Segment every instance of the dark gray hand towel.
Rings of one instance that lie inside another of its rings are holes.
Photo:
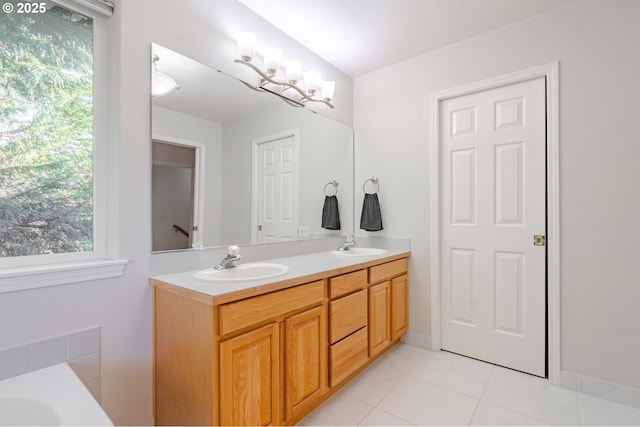
[[[360,228],[369,231],[378,231],[383,229],[380,206],[377,193],[372,194],[366,193],[365,192],[360,223]]]
[[[340,230],[340,221],[339,216],[338,201],[336,195],[330,196],[325,196],[325,198],[322,215],[322,228],[333,230]]]

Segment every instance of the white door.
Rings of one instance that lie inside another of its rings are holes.
[[[534,235],[544,236],[546,224],[545,170],[546,166],[545,78],[532,80],[445,100],[440,102],[441,204],[441,348],[447,350],[539,376],[545,377],[546,339],[546,251],[544,246],[534,245]]]
[[[264,138],[257,143],[257,162],[255,170],[257,177],[257,243],[286,241],[296,238],[297,218],[297,137],[295,133],[286,133],[279,136]]]

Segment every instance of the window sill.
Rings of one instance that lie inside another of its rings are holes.
[[[100,260],[47,265],[5,269],[0,270],[0,293],[58,285],[122,276],[128,260],[120,260],[98,259]]]

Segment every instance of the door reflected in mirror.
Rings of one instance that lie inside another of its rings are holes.
[[[152,126],[153,152],[152,203],[153,251],[159,251],[253,243],[274,242],[354,234],[353,197],[353,129],[304,108],[292,107],[273,94],[252,90],[247,84],[205,65],[153,43],[151,55],[158,55],[157,70],[176,80],[180,88],[162,97],[152,97]],[[338,182],[336,197],[338,201],[341,230],[322,229],[322,213],[327,182]]]
[[[196,147],[191,147],[154,140],[152,150],[153,155],[152,170],[152,214],[152,234],[153,238],[152,251],[160,251],[184,249],[190,248],[197,243],[193,241],[194,233],[193,233],[194,215],[193,209],[194,203],[194,186],[196,174]]]

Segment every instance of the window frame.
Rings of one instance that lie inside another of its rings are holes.
[[[118,237],[114,231],[107,236],[107,230],[114,230],[117,224],[116,211],[108,202],[114,198],[109,196],[108,181],[117,182],[116,168],[108,168],[108,160],[115,158],[110,155],[108,147],[107,122],[108,111],[107,68],[108,63],[107,28],[107,17],[95,11],[64,0],[54,0],[56,4],[89,17],[93,19],[93,208],[93,251],[0,258],[0,293],[18,290],[122,276],[127,260],[117,259]]]

